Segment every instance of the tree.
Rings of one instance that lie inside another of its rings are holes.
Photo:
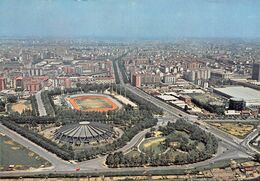
[[[10,103],[16,103],[18,99],[18,97],[13,95],[11,95],[7,97],[7,101]]]
[[[5,110],[5,104],[1,99],[0,101],[0,112],[4,112]]]
[[[260,154],[255,154],[254,156],[254,160],[260,163]]]

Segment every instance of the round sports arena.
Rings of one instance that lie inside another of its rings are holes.
[[[122,106],[119,102],[108,95],[100,94],[77,94],[79,95],[74,95],[66,97],[65,99],[70,107],[73,109],[86,112],[104,112],[116,110],[121,108]]]
[[[55,133],[54,137],[56,141],[63,142],[73,144],[78,146],[84,144],[92,144],[97,143],[108,140],[108,139],[112,139],[115,134],[116,134],[112,127],[109,126],[101,123],[95,122],[90,122],[84,121],[78,123],[66,125],[62,127],[58,130]]]

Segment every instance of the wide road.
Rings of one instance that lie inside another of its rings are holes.
[[[35,95],[37,103],[39,114],[39,116],[47,116],[47,113],[42,100],[41,95],[41,91],[38,91]]]
[[[242,153],[238,151],[229,151],[220,156],[204,161],[195,163],[194,164],[180,165],[167,166],[153,167],[145,167],[125,168],[107,168],[99,169],[91,168],[92,164],[96,164],[96,159],[92,160],[90,160],[88,167],[84,168],[84,166],[79,166],[80,170],[79,171],[71,170],[63,169],[65,170],[39,170],[27,172],[25,171],[21,171],[0,172],[0,177],[9,176],[16,176],[20,177],[37,175],[41,174],[42,176],[46,175],[47,177],[50,173],[55,174],[68,174],[79,173],[83,173],[91,175],[91,173],[99,174],[108,173],[113,173],[128,172],[130,176],[132,172],[133,173],[137,171],[140,171],[144,173],[150,171],[173,170],[171,169],[184,169],[182,170],[189,169],[198,168],[198,167],[210,165],[215,163],[218,161],[233,159],[240,158],[247,158],[247,156]]]
[[[224,122],[222,121],[229,122],[234,122],[235,123],[240,122],[247,123],[256,122],[260,123],[260,120],[258,119],[244,119],[246,120],[240,119],[203,119],[204,122]]]
[[[249,150],[253,150],[255,152],[260,154],[260,152],[256,149],[251,146],[249,145],[251,144],[249,144],[251,140],[253,140],[256,136],[260,134],[260,126],[258,126],[254,131],[247,135],[245,139],[240,143],[240,145],[248,149]]]

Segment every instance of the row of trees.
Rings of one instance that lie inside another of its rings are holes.
[[[38,106],[37,101],[35,95],[34,95],[30,97],[32,109],[32,116],[38,116],[39,114]]]
[[[4,112],[5,110],[5,102],[0,99],[0,112]]]
[[[41,98],[45,108],[47,115],[50,116],[54,117],[55,115],[55,107],[52,99],[51,96],[48,91],[42,91],[41,94]]]
[[[30,140],[35,143],[39,145],[49,151],[54,153],[58,156],[65,160],[70,160],[74,158],[74,154],[72,150],[66,149],[66,147],[60,148],[57,144],[42,136],[36,133],[35,133],[24,127],[22,127],[13,121],[12,120],[11,122],[9,117],[1,117],[0,119],[1,123],[10,129],[11,129]]]
[[[114,60],[113,61],[113,66],[115,78],[116,84],[120,84],[119,73],[120,70],[117,69],[116,62],[118,62],[116,61],[121,62],[123,57],[127,55],[127,53],[124,53],[124,54],[120,56]],[[124,74],[123,76],[124,82],[127,83],[128,81],[124,78]],[[123,70],[126,70],[122,67],[120,67],[120,64],[119,67],[120,68]]]
[[[206,103],[203,102],[198,99],[194,98],[192,98],[192,102],[198,106],[212,113],[215,113],[219,115],[223,115],[225,111],[225,110],[224,106],[217,105],[213,105],[208,102]]]
[[[18,114],[11,114],[7,117],[9,121],[12,121],[18,124],[28,124],[32,125],[39,124],[51,124],[56,122],[56,119],[53,117],[43,117],[29,116],[25,116]]]
[[[121,92],[122,95],[124,95],[124,94],[132,101],[138,104],[139,105],[139,109],[142,110],[149,110],[153,112],[155,114],[161,114],[162,116],[163,112],[163,109],[162,109],[156,105],[150,102],[136,94],[133,93],[129,91],[125,92],[126,90],[121,86],[116,86],[118,87],[113,86],[113,91],[117,91]]]
[[[127,76],[126,69],[125,68],[123,59],[119,59],[121,60],[118,60],[118,65],[120,70],[121,70],[123,78],[124,83],[129,83],[129,80]]]
[[[77,93],[81,92],[88,93],[92,91],[100,93],[102,93],[111,86],[109,85],[111,84],[85,84],[77,83],[76,87],[74,88],[69,88],[62,90],[60,88],[56,88],[49,91],[48,92],[49,95],[51,96],[55,96],[63,94],[70,94]]]
[[[7,102],[12,103],[16,103],[18,101],[18,97],[14,95],[9,95],[7,98]]]
[[[119,73],[118,74],[119,69],[118,71],[116,64],[116,60],[113,60],[113,67],[114,71],[115,79],[116,84],[120,84]]]

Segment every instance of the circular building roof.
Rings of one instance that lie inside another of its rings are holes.
[[[237,102],[243,101],[241,102],[245,101],[241,98],[236,97],[233,97],[229,99],[233,101],[239,101]]]
[[[64,141],[69,143],[78,145],[86,143],[95,142],[97,142],[111,138],[114,133],[113,128],[107,125],[95,122],[90,122],[85,121],[74,124],[66,125],[60,128],[55,134],[55,139],[57,140]]]

